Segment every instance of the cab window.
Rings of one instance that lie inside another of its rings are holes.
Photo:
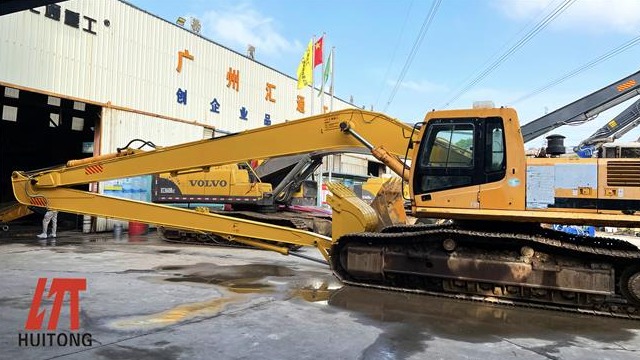
[[[416,170],[414,174],[414,187],[416,194],[420,194],[494,182],[503,179],[506,174],[506,146],[503,119],[499,117],[490,117],[486,118],[468,118],[432,119],[425,132],[417,160]]]
[[[486,149],[485,154],[486,155],[485,166],[487,172],[502,171],[505,167],[504,135],[504,132],[501,123],[487,123]]]
[[[428,192],[469,185],[473,182],[469,172],[474,166],[474,125],[470,123],[464,124],[443,124],[434,126],[427,136],[425,151],[421,163],[421,168],[430,170],[422,176],[419,188],[423,191]]]
[[[455,125],[453,126],[443,126],[432,133],[428,142],[430,145],[430,150],[426,166],[433,167],[450,168],[473,167],[473,125]]]

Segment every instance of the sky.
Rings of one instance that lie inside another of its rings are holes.
[[[325,34],[325,50],[335,46],[334,80],[335,95],[345,100],[354,99],[354,104],[385,113],[408,123],[420,122],[431,109],[470,108],[474,101],[490,100],[497,106],[512,106],[518,111],[522,125],[640,70],[640,45],[634,45],[544,91],[532,94],[537,90],[616,49],[640,36],[640,0],[572,0],[565,4],[565,0],[342,0],[273,0],[269,1],[245,0],[125,0],[142,9],[174,23],[179,16],[199,19],[202,25],[201,35],[233,50],[245,54],[248,43],[256,47],[256,60],[293,77],[309,39]],[[633,99],[601,114],[593,120],[579,126],[565,126],[553,131],[567,137],[566,144],[573,145],[586,138],[631,104]],[[640,135],[640,127],[623,136],[622,141],[635,141]],[[538,25],[557,8],[564,9],[542,28]],[[528,143],[527,147],[544,145],[540,138]],[[315,77],[320,78],[319,67]]]

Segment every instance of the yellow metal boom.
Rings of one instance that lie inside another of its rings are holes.
[[[131,220],[182,229],[214,233],[227,239],[257,246],[287,254],[288,249],[263,242],[265,240],[299,245],[316,246],[327,259],[331,242],[330,238],[313,233],[214,214],[202,213],[149,203],[111,197],[67,188],[76,185],[121,178],[194,169],[205,169],[211,166],[242,162],[257,158],[265,158],[305,153],[324,149],[337,151],[365,147],[356,139],[341,129],[347,128],[356,130],[379,148],[386,150],[384,162],[396,162],[394,169],[401,162],[397,156],[405,156],[412,132],[409,125],[380,114],[359,110],[343,110],[213,139],[205,140],[143,152],[128,153],[120,156],[102,156],[77,162],[69,162],[67,166],[28,173],[14,171],[12,180],[15,197],[22,204],[39,206],[66,212]],[[341,234],[334,231],[335,238]]]

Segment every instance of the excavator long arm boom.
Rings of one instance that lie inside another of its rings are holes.
[[[137,152],[115,157],[104,156],[71,162],[67,166],[28,173],[14,171],[12,179],[15,198],[22,204],[38,206],[67,212],[131,220],[193,231],[210,232],[227,239],[287,254],[287,248],[264,242],[268,241],[317,247],[324,257],[328,258],[332,239],[313,233],[215,214],[203,213],[139,201],[109,197],[95,193],[69,189],[73,185],[148,174],[197,169],[205,169],[210,166],[241,162],[254,158],[264,158],[312,152],[321,149],[346,149],[363,146],[358,140],[342,130],[346,127],[356,130],[370,142],[394,155],[404,155],[411,139],[411,126],[383,115],[359,110],[344,110],[214,139],[200,141],[143,152]],[[386,156],[384,161],[402,162],[399,158]],[[363,224],[361,228],[371,228],[372,224]],[[350,211],[348,206],[344,206],[345,211]]]
[[[346,123],[350,129],[356,130],[371,143],[383,148],[387,151],[398,156],[404,156],[409,142],[411,126],[381,114],[359,110],[344,110],[233,134],[222,137],[194,142],[102,160],[94,161],[90,158],[77,162],[69,162],[67,166],[32,174],[31,179],[36,182],[38,187],[52,187],[67,186],[127,177],[192,169],[205,169],[212,166],[244,162],[252,159],[282,156],[312,152],[320,149],[339,150],[357,147],[364,147],[359,141],[341,130],[340,123]]]
[[[128,220],[161,225],[174,228],[215,234],[228,240],[253,245],[284,254],[288,254],[288,248],[272,245],[263,241],[270,241],[305,246],[316,246],[325,257],[328,257],[328,250],[331,244],[331,239],[314,233],[231,217],[126,199],[112,197],[89,192],[65,188],[35,188],[27,177],[17,172],[14,176],[14,191],[16,198],[20,203],[41,206],[61,211],[66,212]]]

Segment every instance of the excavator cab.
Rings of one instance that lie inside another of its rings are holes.
[[[522,138],[518,131],[516,114],[512,109],[494,108],[493,109],[444,111],[432,112],[427,115],[420,136],[420,144],[415,149],[411,178],[411,184],[416,210],[425,208],[498,209],[514,208],[517,197],[523,195],[522,178],[524,163],[516,158],[519,152],[510,150],[522,145]]]

